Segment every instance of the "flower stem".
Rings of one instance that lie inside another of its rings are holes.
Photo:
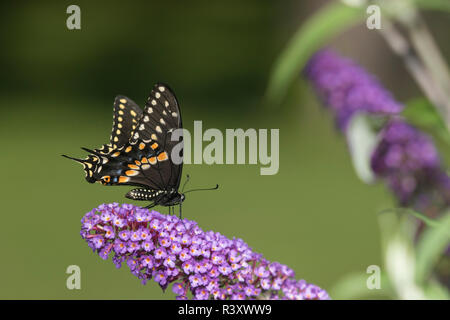
[[[436,108],[443,118],[448,130],[450,131],[450,74],[447,66],[436,44],[425,23],[415,8],[412,8],[412,14],[404,15],[399,19],[407,31],[410,39],[404,36],[393,23],[388,19],[383,20],[383,27],[380,32],[388,44],[395,53],[402,58],[407,69],[429,100]]]

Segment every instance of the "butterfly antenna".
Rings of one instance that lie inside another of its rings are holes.
[[[182,190],[182,194],[184,191],[184,189],[186,185],[189,181],[190,180],[190,176],[188,173],[186,180],[183,185]]]
[[[216,190],[220,187],[219,186],[217,183],[216,186],[212,188],[207,188],[193,189],[189,190],[183,193],[187,193],[195,191],[203,191],[212,190]]]

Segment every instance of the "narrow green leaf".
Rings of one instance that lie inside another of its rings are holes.
[[[407,212],[408,213],[414,216],[424,222],[427,226],[432,227],[439,227],[440,223],[440,222],[430,218],[421,213],[418,212],[411,209],[408,209]],[[450,233],[450,230],[449,231]]]
[[[440,115],[431,103],[425,98],[420,97],[410,100],[406,105],[406,107],[402,113],[402,114],[408,122],[429,132],[435,135],[440,138],[447,143],[450,143],[450,134],[443,120]]]
[[[300,27],[287,46],[277,59],[269,83],[266,94],[266,99],[269,104],[278,104],[285,94],[289,86],[300,73],[310,56],[321,47],[331,38],[336,35],[361,21],[365,18],[364,11],[359,8],[351,7],[339,2],[332,2],[324,7],[318,12],[311,17]]]
[[[384,269],[395,292],[399,299],[424,299],[425,295],[423,291],[423,287],[417,285],[415,280],[416,270],[416,257],[413,239],[416,231],[416,224],[408,215],[400,215],[396,212],[391,210],[385,211],[378,216],[380,225],[384,262]]]
[[[417,245],[416,264],[416,279],[419,284],[425,283],[436,263],[450,242],[450,211],[439,220],[439,225],[434,228],[429,228],[424,231]]]
[[[440,283],[434,279],[432,279],[427,285],[425,291],[425,292],[427,299],[434,300],[446,300],[450,299],[450,295],[449,292],[444,285]]]
[[[414,2],[419,8],[424,9],[432,10],[445,11],[450,11],[450,1],[446,0],[414,0]]]
[[[344,299],[363,299],[373,297],[393,298],[393,292],[391,287],[386,276],[382,272],[381,274],[380,289],[368,289],[367,284],[367,279],[369,278],[370,274],[365,273],[361,272],[362,273],[351,273],[338,280],[332,288],[328,290],[330,297],[335,300]]]
[[[427,226],[434,227],[436,227],[440,225],[439,221],[430,218],[423,214],[413,210],[414,209],[406,208],[391,208],[383,210],[379,213],[392,212],[403,214],[409,214],[419,219],[424,222]]]

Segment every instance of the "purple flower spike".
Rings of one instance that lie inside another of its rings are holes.
[[[102,205],[86,214],[82,220],[81,237],[87,241],[89,247],[96,251],[102,259],[108,259],[109,253],[113,254],[112,260],[118,269],[124,261],[136,277],[144,284],[153,278],[164,291],[170,283],[177,299],[233,299],[308,299],[323,300],[330,299],[326,291],[303,280],[295,280],[293,271],[286,266],[265,260],[261,255],[253,252],[243,240],[234,238],[231,240],[216,232],[204,232],[195,222],[185,219],[181,220],[175,216],[165,215],[128,204],[121,205],[115,204]]]
[[[305,70],[305,75],[310,81],[325,105],[332,109],[335,115],[338,126],[344,133],[350,120],[357,112],[363,112],[374,115],[382,115],[389,116],[387,125],[382,129],[380,141],[372,154],[371,163],[372,170],[377,177],[384,179],[397,198],[400,205],[409,207],[433,217],[438,216],[442,211],[450,206],[450,178],[442,168],[437,150],[430,138],[402,120],[399,115],[403,108],[379,82],[362,68],[350,60],[342,57],[329,50],[321,50],[311,58]]]
[[[381,132],[381,139],[372,156],[371,163],[372,169],[378,177],[385,178],[388,184],[398,199],[401,205],[412,207],[431,216],[435,216],[442,210],[450,206],[450,178],[442,168],[438,153],[430,138],[402,120],[391,120]]]
[[[344,132],[352,116],[361,111],[372,114],[388,115],[397,114],[402,111],[403,106],[396,101],[391,95],[373,76],[369,74],[362,68],[350,60],[339,56],[334,52],[330,50],[321,50],[311,58],[305,70],[305,74],[326,106],[330,107],[334,111],[338,127]]]

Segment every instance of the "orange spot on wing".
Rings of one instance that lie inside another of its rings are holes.
[[[141,159],[142,164],[143,163],[148,163],[148,159],[144,157]]]
[[[134,176],[139,174],[139,172],[134,170],[128,170],[124,173],[128,176]]]
[[[120,176],[118,180],[119,183],[124,183],[129,181],[129,178],[124,176]]]
[[[127,166],[132,169],[138,170],[140,168],[136,165],[130,164]]]
[[[131,148],[133,147],[129,146],[125,149],[125,153],[126,151],[127,153],[131,151],[133,149]]]
[[[137,160],[135,160],[135,164],[139,166],[141,165],[141,162]]]
[[[151,157],[149,160],[151,164],[155,164],[156,162],[156,157]]]
[[[158,148],[158,143],[153,143],[151,146],[151,147],[153,150],[157,148]]]
[[[145,148],[145,144],[141,142],[139,145],[139,149],[142,150]]]
[[[168,159],[168,156],[166,152],[164,152],[160,153],[157,157],[158,161],[163,161]]]

